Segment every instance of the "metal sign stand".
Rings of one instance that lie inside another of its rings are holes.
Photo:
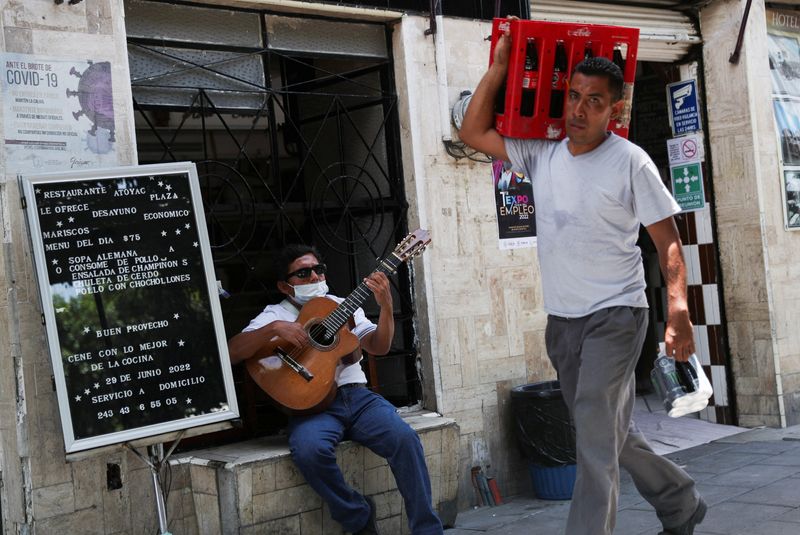
[[[170,448],[165,455],[163,444],[154,444],[147,447],[148,451],[148,458],[143,455],[127,442],[125,446],[133,452],[138,457],[150,467],[152,477],[159,527],[159,535],[172,535],[168,530],[168,524],[166,506],[161,479],[161,471],[170,456],[179,443],[185,430],[180,432]]]

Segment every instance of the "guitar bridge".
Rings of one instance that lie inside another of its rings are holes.
[[[275,351],[282,361],[288,365],[291,369],[297,373],[304,379],[309,383],[315,376],[310,372],[303,366],[296,361],[287,353],[282,349],[283,348],[278,347],[274,349]]]

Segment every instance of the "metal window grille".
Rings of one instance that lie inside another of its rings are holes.
[[[228,337],[238,332],[269,303],[279,301],[271,268],[272,253],[287,243],[298,242],[317,244],[329,266],[328,281],[333,293],[346,296],[376,265],[376,258],[387,255],[406,232],[407,207],[402,180],[397,109],[387,28],[382,25],[268,15],[264,13],[140,0],[126,0],[126,20],[140,164],[189,160],[197,163],[217,276],[232,297],[222,302]],[[392,279],[396,332],[391,352],[383,357],[370,357],[366,369],[372,387],[398,406],[414,404],[422,397],[416,367],[410,273],[404,264]],[[283,423],[240,366],[235,371],[245,425],[237,437],[274,432]],[[379,311],[373,300],[368,300],[364,311],[375,320]]]

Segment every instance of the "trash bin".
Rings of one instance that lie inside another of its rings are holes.
[[[518,386],[511,390],[512,410],[515,418],[517,442],[524,456],[529,461],[529,470],[536,495],[543,499],[570,499],[574,485],[576,456],[574,428],[566,405],[558,381],[548,381]]]

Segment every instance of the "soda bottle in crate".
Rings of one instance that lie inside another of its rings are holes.
[[[495,129],[504,136],[522,138],[561,139],[565,136],[564,113],[570,73],[579,62],[590,57],[601,56],[613,61],[622,69],[624,82],[623,98],[625,102],[621,116],[612,118],[608,129],[627,138],[633,92],[639,29],[612,26],[494,18],[490,62],[493,58],[494,48],[500,36],[507,28],[511,33],[511,47],[507,78],[500,90],[495,109]]]
[[[535,38],[528,38],[527,41],[522,83],[522,93],[520,103],[520,115],[526,117],[532,117],[534,113],[534,108],[538,83],[539,70],[538,63],[538,55]]]
[[[556,47],[553,66],[552,85],[550,97],[549,116],[551,118],[559,119],[563,117],[565,101],[565,93],[567,85],[568,69],[567,54],[565,45],[563,40],[556,41]]]

